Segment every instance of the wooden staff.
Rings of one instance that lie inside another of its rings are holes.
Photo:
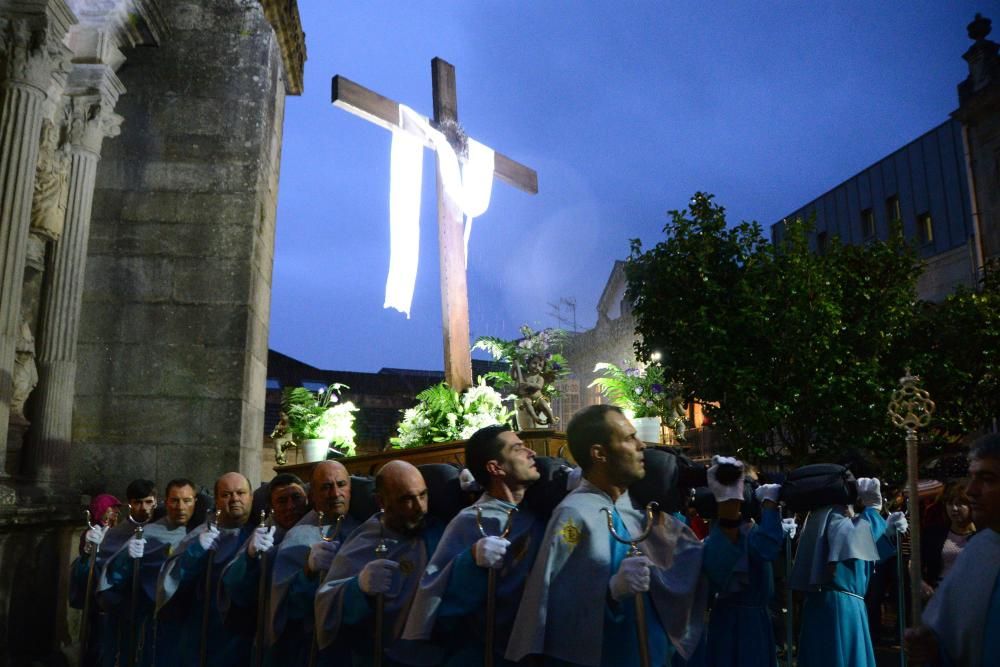
[[[497,570],[489,567],[488,576],[485,649],[484,656],[484,667],[493,667],[494,661],[495,627],[496,609],[496,590]],[[506,524],[499,537],[506,539],[510,532],[512,524],[512,516],[517,511],[517,507],[506,510]],[[482,521],[482,509],[480,505],[476,505],[476,524],[483,538],[488,536]]]
[[[337,537],[341,529],[344,515],[340,513],[335,520],[333,532],[328,535],[324,532],[323,526],[324,512],[318,510],[317,515],[317,522],[320,538],[325,542],[333,542]],[[314,628],[309,658],[308,667],[315,667],[318,654],[318,639]]]
[[[377,593],[375,603],[374,651],[373,660],[373,667],[382,667],[383,646],[385,593]],[[384,509],[380,509],[378,513],[378,518],[380,525],[380,538],[375,550],[376,559],[383,559],[388,553],[388,547],[385,542],[384,537]]]
[[[919,377],[911,375],[908,367],[905,376],[900,379],[900,388],[893,392],[888,409],[888,413],[894,425],[906,431],[907,473],[907,491],[909,496],[911,560],[910,565],[911,600],[911,623],[914,627],[920,624],[922,612],[921,589],[922,579],[920,545],[921,534],[918,481],[918,448],[917,429],[928,426],[935,407],[934,402],[930,400],[929,393],[919,386]]]
[[[897,608],[900,648],[900,667],[906,667],[907,663],[906,653],[903,649],[906,623],[905,595],[904,584],[904,571],[902,549],[902,537],[897,531],[896,542],[896,560],[897,582]]]
[[[794,625],[794,602],[793,591],[791,585],[792,561],[792,538],[790,534],[785,536],[785,577],[786,599],[786,659],[787,667],[793,667],[793,647]]]
[[[138,663],[137,653],[141,644],[136,630],[137,626],[136,621],[138,610],[139,591],[141,584],[140,578],[142,558],[134,558],[133,565],[130,598],[129,632],[127,636],[127,666],[132,667]],[[136,522],[129,511],[128,518],[129,522],[136,526],[133,537],[138,540],[143,539],[144,528],[145,522]],[[141,632],[141,625],[139,631]]]
[[[208,552],[208,559],[205,569],[205,575],[204,602],[200,636],[199,659],[199,667],[207,667],[207,652],[208,628],[211,608],[212,588],[212,571],[216,548],[213,546]],[[206,519],[207,529],[213,525],[217,525],[222,513],[221,508],[214,511],[214,524],[211,520],[213,516],[211,509]]]
[[[84,551],[88,559],[88,573],[85,594],[82,622],[80,630],[81,657],[81,661],[85,660],[89,638],[90,616],[93,581],[96,562],[97,550],[90,542],[85,542]],[[97,525],[91,523],[91,515],[89,509],[85,511],[87,525],[89,530],[97,527]]]
[[[264,552],[259,555],[260,564],[258,590],[258,600],[254,654],[254,666],[258,667],[262,666],[265,639],[267,610],[269,595],[267,568],[268,553]],[[261,509],[259,527],[269,527],[271,515]]]
[[[614,526],[612,510],[605,508],[600,509],[606,513],[608,528],[614,539],[621,543],[630,545],[630,549],[626,557],[635,557],[644,555],[639,549],[638,544],[647,539],[651,532],[654,522],[654,512],[659,505],[654,501],[650,501],[645,507],[646,519],[646,526],[638,537],[625,539],[619,536]],[[648,633],[645,616],[644,601],[642,593],[636,593],[635,598],[636,626],[640,657],[640,667],[650,667],[650,662],[648,642]]]

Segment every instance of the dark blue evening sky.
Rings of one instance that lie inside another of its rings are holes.
[[[438,55],[456,66],[459,118],[469,135],[539,171],[540,194],[531,196],[496,181],[490,210],[474,224],[469,256],[471,334],[515,337],[522,322],[537,328],[555,325],[548,303],[573,296],[581,329],[595,324],[596,304],[615,260],[626,257],[630,237],[650,245],[660,240],[667,209],[682,208],[697,189],[715,193],[733,221],[756,219],[766,226],[937,125],[957,106],[956,86],[968,73],[961,55],[971,44],[964,29],[978,10],[999,21],[991,3],[944,0],[913,2],[555,2],[393,1],[343,2],[299,1],[308,49],[303,96],[286,100],[269,346],[322,368],[373,371],[383,367],[442,368],[433,154],[425,151],[420,267],[411,318],[382,308],[388,257],[389,132],[330,105],[330,79],[337,73],[431,116],[431,59]]]

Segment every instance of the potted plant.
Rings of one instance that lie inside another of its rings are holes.
[[[656,363],[643,367],[630,365],[625,361],[622,368],[610,363],[602,362],[595,365],[594,373],[603,373],[603,377],[596,378],[589,386],[598,388],[604,396],[626,413],[635,426],[641,440],[648,442],[660,442],[661,427],[664,422],[671,428],[679,439],[684,440],[684,413],[680,387],[675,383],[666,383],[662,366]]]
[[[302,448],[304,458],[308,462],[326,460],[332,445],[336,456],[353,456],[355,452],[354,414],[357,410],[353,402],[340,402],[340,392],[348,387],[338,382],[314,392],[304,387],[286,387],[282,394],[282,418],[271,437],[286,442],[279,455],[276,446],[276,458],[281,465],[284,461],[284,447],[297,446]]]
[[[552,428],[557,420],[551,411],[551,400],[559,395],[556,382],[570,373],[567,363],[560,350],[567,335],[565,331],[558,329],[545,329],[537,332],[525,325],[520,328],[522,337],[511,341],[489,336],[482,336],[476,339],[472,350],[480,349],[489,353],[497,360],[510,365],[510,371],[494,371],[483,376],[499,387],[511,391],[516,402],[518,428],[522,430],[537,428]]]
[[[393,448],[405,448],[450,441],[466,439],[482,427],[509,422],[512,413],[503,406],[503,396],[485,383],[485,379],[481,376],[476,384],[460,394],[444,382],[426,389],[417,395],[418,405],[403,411],[403,418],[398,427],[398,435],[389,439]]]

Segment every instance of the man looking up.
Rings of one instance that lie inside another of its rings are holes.
[[[404,638],[430,640],[432,636],[448,638],[446,665],[478,666],[484,664],[488,576],[489,569],[496,570],[494,653],[494,664],[504,665],[503,655],[527,577],[535,558],[546,525],[520,506],[527,488],[540,478],[533,452],[506,424],[481,428],[468,439],[465,448],[465,464],[484,491],[475,504],[462,510],[449,524],[423,575],[404,632]],[[509,522],[511,530],[506,537],[501,537]],[[480,523],[487,534],[484,538],[480,531]]]
[[[1000,664],[1000,434],[990,434],[972,443],[969,456],[969,481],[965,493],[969,497],[974,522],[980,530],[967,544],[934,594],[922,616],[923,626],[906,631],[906,648],[912,663],[953,666],[984,667]]]
[[[582,471],[583,481],[554,509],[525,589],[505,656],[516,663],[531,654],[545,655],[545,664],[614,667],[640,664],[640,651],[636,634],[635,595],[644,595],[650,665],[662,665],[668,662],[668,637],[685,659],[689,657],[699,641],[706,592],[701,574],[702,545],[687,527],[665,512],[658,515],[647,540],[640,545],[644,556],[627,557],[629,547],[611,536],[604,511],[610,512],[617,533],[624,538],[641,534],[645,525],[643,514],[633,508],[626,487],[645,476],[643,448],[633,426],[617,407],[595,404],[576,414],[567,427],[569,449]]]
[[[217,524],[214,516],[188,533],[164,564],[158,581],[157,613],[177,613],[183,615],[180,665],[198,665],[201,649],[206,653],[206,665],[244,667],[250,658],[250,643],[224,627],[218,604],[218,587],[223,569],[236,555],[240,547],[253,532],[254,526],[248,523],[251,498],[250,482],[241,473],[231,472],[221,476],[215,483],[215,506],[218,517]],[[202,648],[202,622],[207,609],[206,644]],[[211,557],[210,580],[206,581]],[[172,603],[182,608],[174,609]]]
[[[166,487],[166,514],[163,518],[145,525],[142,539],[133,535],[120,550],[108,560],[99,586],[103,600],[113,614],[118,616],[124,628],[132,628],[128,635],[129,642],[122,642],[122,647],[133,656],[135,665],[171,664],[173,656],[177,655],[180,628],[178,618],[167,615],[159,620],[159,626],[154,631],[152,614],[155,602],[158,575],[163,564],[172,551],[187,534],[187,523],[191,518],[195,500],[196,490],[194,483],[184,478],[170,481]],[[133,609],[131,590],[134,568],[138,563],[140,589]],[[148,503],[140,501],[136,511],[150,511]],[[128,663],[126,654],[119,654],[120,665]]]
[[[418,586],[420,577],[441,536],[442,526],[427,515],[428,495],[426,483],[417,468],[406,462],[395,460],[384,465],[375,477],[376,499],[384,514],[377,514],[361,525],[344,543],[331,564],[326,578],[316,594],[315,606],[318,647],[324,649],[340,639],[350,652],[354,665],[372,664],[374,652],[374,610],[379,595],[384,600],[383,649],[385,666],[439,664],[442,653],[440,647],[404,640],[401,636],[406,613]],[[385,554],[377,555],[375,548],[384,544]]]
[[[357,526],[357,522],[348,515],[351,495],[351,480],[346,468],[338,461],[320,461],[313,469],[310,492],[313,508],[285,537],[277,549],[273,570],[268,622],[270,655],[281,656],[281,664],[293,667],[307,665],[314,640],[314,602],[317,589],[341,545]],[[319,654],[320,664],[326,663],[326,655]],[[319,512],[323,514],[322,527],[319,522]]]
[[[261,555],[272,551],[276,545],[280,544],[286,534],[307,512],[307,498],[303,482],[295,474],[283,473],[272,479],[267,488],[268,503],[272,510],[270,525],[260,523],[258,516],[250,522],[258,524],[251,536],[242,546],[235,557],[227,564],[222,573],[221,608],[228,627],[243,629],[243,634],[252,637],[256,631],[257,619],[261,604],[267,607],[267,599],[258,600],[261,587],[261,577],[266,578],[265,589],[269,591],[271,573],[274,563],[273,559],[267,559],[266,570],[261,567]],[[263,637],[258,637],[255,646],[263,650]]]

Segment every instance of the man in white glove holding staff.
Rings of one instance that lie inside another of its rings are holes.
[[[529,510],[520,506],[527,488],[540,478],[534,454],[508,426],[484,427],[472,435],[465,446],[465,464],[484,492],[473,506],[463,509],[448,525],[440,543],[424,573],[404,633],[408,639],[431,639],[433,635],[447,642],[448,655],[445,665],[475,665],[504,664],[503,655],[527,577],[534,561],[546,525]],[[488,579],[495,577],[494,605],[495,619],[489,619]],[[484,653],[492,639],[492,654]]]
[[[700,638],[706,588],[701,574],[702,545],[688,528],[664,512],[656,516],[649,537],[641,544],[643,556],[628,557],[629,546],[616,540],[608,529],[607,511],[619,536],[635,538],[642,534],[646,523],[642,512],[634,509],[626,487],[645,476],[644,443],[637,438],[635,428],[617,407],[596,404],[577,413],[567,427],[568,448],[583,472],[583,481],[554,510],[524,592],[507,650],[506,659],[517,662],[529,655],[545,655],[546,664],[628,667],[640,664],[635,597],[643,595],[651,666],[668,662],[668,639],[684,658],[690,657]]]

